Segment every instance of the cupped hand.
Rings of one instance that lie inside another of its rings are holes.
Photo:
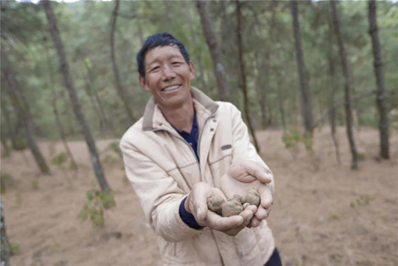
[[[227,198],[232,198],[236,194],[243,196],[250,187],[256,189],[260,196],[261,202],[256,211],[254,216],[248,225],[248,227],[256,227],[260,225],[262,220],[266,219],[269,215],[273,201],[273,197],[272,192],[268,184],[272,181],[271,177],[272,175],[271,171],[252,161],[245,161],[231,165],[226,174],[220,179],[220,188]]]
[[[193,214],[196,220],[199,225],[223,232],[229,235],[234,236],[240,232],[244,228],[249,225],[257,210],[256,206],[249,206],[244,209],[240,214],[228,217],[222,217],[212,211],[208,210],[207,205],[207,199],[214,194],[218,194],[225,199],[224,193],[219,189],[211,187],[205,183],[200,182],[195,184],[192,190],[188,196],[184,206],[187,211]]]

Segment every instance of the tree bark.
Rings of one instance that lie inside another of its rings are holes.
[[[85,67],[87,74],[88,81],[90,85],[90,94],[91,92],[94,96],[95,101],[99,108],[99,113],[103,122],[109,130],[110,129],[114,134],[114,131],[113,124],[110,122],[105,113],[105,109],[101,100],[101,99],[98,94],[97,90],[92,84],[96,85],[95,84],[95,79],[93,73],[93,69],[85,64]]]
[[[286,129],[285,114],[282,98],[282,91],[281,91],[283,86],[281,84],[282,77],[281,79],[280,75],[277,75],[278,80],[277,83],[278,84],[277,91],[278,98],[279,110],[280,112],[283,129]]]
[[[238,0],[236,2],[236,7],[237,29],[237,40],[239,58],[240,76],[240,84],[244,97],[244,109],[246,118],[250,133],[251,133],[253,139],[254,145],[258,153],[259,151],[260,153],[260,149],[252,124],[250,114],[249,106],[249,102],[247,90],[246,77],[244,60],[243,55],[242,33],[241,18],[241,10],[240,1]]]
[[[57,127],[60,134],[63,145],[70,159],[76,175],[78,171],[78,167],[76,162],[70,149],[66,139],[66,135],[61,122],[58,110],[57,103],[57,97],[56,92],[54,86],[55,82],[54,81],[54,74],[53,69],[51,65],[48,46],[46,44],[45,49],[46,49],[47,65],[49,73],[49,86],[53,96],[52,103],[53,111],[56,122]]]
[[[6,125],[6,130],[8,137],[10,140],[12,149],[15,149],[17,146],[15,136],[16,138],[16,135],[13,129],[13,125],[11,122],[9,111],[5,105],[5,104],[2,100],[1,104],[0,102],[2,114],[5,120],[7,127]],[[4,95],[2,95],[2,99],[4,99]]]
[[[269,83],[269,73],[268,69],[269,67],[266,63],[269,59],[269,52],[265,47],[265,51],[267,54],[264,61],[257,53],[254,62],[255,60],[255,65],[257,69],[264,69],[263,73],[257,75],[256,80],[256,93],[258,102],[260,106],[261,116],[261,123],[262,129],[266,129],[267,125],[267,121],[266,104],[267,100],[266,95],[267,97],[267,91]]]
[[[199,14],[200,14],[202,24],[205,37],[211,54],[213,65],[215,75],[218,88],[219,96],[220,100],[230,102],[230,94],[227,85],[225,74],[224,67],[222,63],[221,53],[219,49],[217,39],[212,20],[211,19],[210,14],[207,7],[207,3],[203,0],[197,0],[196,2]]]
[[[15,109],[18,113],[22,120],[23,124],[23,129],[24,135],[28,143],[30,149],[37,164],[39,168],[43,174],[49,174],[50,171],[37,143],[34,136],[34,130],[33,125],[29,111],[29,107],[21,87],[15,76],[15,73],[3,48],[1,50],[2,72],[7,83],[7,90],[10,97],[13,103]]]
[[[186,0],[180,1],[183,6],[184,10],[185,19],[188,24],[189,29],[193,43],[197,43],[197,36],[194,31],[193,24],[193,22],[190,14],[189,9],[187,6]],[[201,54],[199,54],[197,58],[197,62],[199,78],[202,87],[201,89],[209,93],[211,93],[205,81],[204,76],[204,71],[202,63]]]
[[[105,126],[105,123],[102,118],[100,109],[97,105],[96,101],[94,99],[92,92],[92,85],[90,79],[89,80],[87,73],[84,78],[83,78],[85,82],[84,86],[86,94],[88,97],[90,104],[92,107],[94,111],[96,117],[98,121],[99,125],[100,132],[102,133]]]
[[[329,100],[331,99],[332,102],[334,102],[336,89],[335,80],[335,63],[332,55],[329,51],[327,55],[328,60],[329,70],[329,84],[330,96]],[[336,159],[339,165],[341,165],[338,137],[337,139],[336,134],[336,110],[337,109],[333,108],[330,113],[330,120],[331,134],[335,149],[336,157]]]
[[[79,100],[77,96],[76,90],[70,72],[69,67],[64,50],[62,41],[59,35],[56,18],[54,14],[52,9],[50,0],[43,0],[42,2],[44,7],[49,24],[50,32],[54,42],[57,51],[59,62],[60,67],[63,75],[64,80],[64,84],[69,94],[75,116],[80,126],[82,134],[84,135],[90,154],[91,159],[96,177],[102,190],[108,192],[111,190],[106,180],[100,160],[98,154],[95,142],[93,138],[89,127],[85,117],[82,111],[81,105]]]
[[[117,19],[117,15],[120,3],[120,0],[116,0],[114,9],[112,13],[111,20],[110,42],[111,50],[111,57],[114,75],[115,76],[116,88],[117,95],[118,95],[123,104],[129,119],[130,124],[132,124],[136,120],[134,116],[133,112],[129,104],[127,96],[122,86],[120,78],[119,71],[116,60],[115,47],[115,35]]]
[[[10,259],[11,252],[11,248],[6,232],[5,221],[3,211],[3,203],[1,199],[0,200],[0,265],[9,266],[10,266],[9,257]]]
[[[296,52],[297,64],[298,72],[300,80],[300,86],[302,102],[302,113],[304,125],[307,134],[312,135],[312,123],[313,125],[312,108],[311,99],[309,87],[307,79],[307,73],[305,65],[304,60],[301,42],[301,38],[299,21],[298,14],[297,2],[295,0],[291,0],[291,8],[293,27],[295,47]]]
[[[347,57],[342,37],[340,30],[340,24],[338,12],[336,6],[336,1],[330,0],[331,5],[332,9],[332,15],[335,32],[337,39],[339,49],[339,53],[342,67],[342,72],[344,79],[345,102],[346,122],[346,129],[352,156],[351,168],[358,169],[358,156],[353,134],[352,125],[352,113],[350,99],[351,83],[350,78],[347,61],[346,59]]]
[[[369,29],[369,33],[372,40],[372,46],[374,62],[374,69],[376,78],[377,88],[376,104],[379,112],[379,119],[380,153],[380,157],[384,159],[389,159],[389,134],[388,130],[389,126],[388,119],[388,112],[387,108],[386,103],[384,80],[383,65],[380,44],[378,33],[376,6],[376,0],[369,0],[368,9]]]

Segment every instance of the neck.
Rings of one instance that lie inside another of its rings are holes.
[[[165,117],[171,124],[179,129],[189,133],[191,132],[193,122],[194,114],[194,110],[193,103],[191,100],[189,103],[178,106],[180,107],[170,109],[159,106],[160,109]]]

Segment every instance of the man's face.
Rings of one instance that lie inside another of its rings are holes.
[[[190,62],[188,66],[177,46],[171,46],[157,47],[147,52],[144,63],[146,79],[139,75],[140,84],[145,90],[152,93],[156,101],[159,105],[161,109],[179,108],[184,104],[189,104],[191,101],[191,82],[195,75],[193,62]]]

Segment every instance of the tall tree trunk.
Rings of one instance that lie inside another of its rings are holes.
[[[15,136],[16,138],[16,135],[13,129],[13,125],[11,122],[9,111],[5,105],[5,104],[2,100],[1,104],[0,102],[2,114],[5,120],[7,127],[6,125],[6,130],[8,137],[10,140],[12,149],[16,149],[17,146]],[[2,99],[4,99],[4,95],[2,95]]]
[[[332,101],[333,103],[335,100],[336,85],[335,82],[335,63],[332,55],[329,51],[327,55],[328,60],[329,70],[329,85],[330,95],[328,98],[328,102]],[[330,120],[331,134],[333,142],[335,147],[336,159],[339,165],[341,165],[338,137],[337,139],[336,134],[336,109],[333,109],[330,113]]]
[[[10,259],[11,252],[11,248],[6,232],[5,221],[3,211],[3,203],[1,199],[0,200],[0,265],[5,266],[10,266],[9,257]]]
[[[282,78],[279,73],[277,76],[278,81],[277,82],[278,86],[277,89],[278,99],[279,109],[281,117],[283,129],[286,129],[285,114],[284,108],[283,106],[282,95],[282,91],[281,91],[283,87],[281,84]]]
[[[340,23],[338,13],[336,6],[336,1],[330,0],[331,5],[332,9],[332,15],[335,32],[337,39],[339,49],[339,53],[342,67],[342,72],[344,79],[345,102],[346,122],[346,129],[350,147],[352,158],[351,167],[354,169],[358,169],[358,156],[356,147],[353,135],[352,124],[352,115],[350,99],[351,84],[348,66],[346,58],[347,58],[342,37],[340,30]]]
[[[57,103],[57,97],[56,92],[54,86],[55,82],[54,81],[54,74],[52,66],[50,60],[49,49],[46,44],[45,48],[46,50],[47,67],[49,72],[49,86],[53,96],[52,103],[53,111],[56,122],[57,127],[60,134],[63,145],[71,161],[72,168],[75,170],[76,175],[78,171],[78,167],[72,153],[66,140],[66,135],[61,122],[58,110]]]
[[[184,10],[185,19],[188,24],[189,29],[191,37],[193,43],[197,43],[197,36],[194,31],[192,18],[191,17],[188,6],[187,5],[186,0],[180,1],[183,6]],[[201,89],[209,93],[211,93],[205,81],[204,76],[204,71],[202,63],[201,54],[199,54],[197,58],[197,63],[199,76],[199,80],[201,84],[202,88]]]
[[[377,107],[379,111],[379,121],[380,143],[380,156],[385,159],[389,159],[389,151],[388,112],[385,99],[385,93],[384,78],[382,58],[378,33],[377,19],[376,6],[376,0],[369,0],[368,10],[369,28],[369,33],[371,37],[372,41],[373,54],[374,60],[374,69],[376,77],[377,85],[377,92],[376,101]]]
[[[2,72],[7,83],[7,87],[9,95],[13,103],[15,109],[18,113],[21,118],[22,118],[24,135],[28,143],[29,147],[38,166],[42,173],[47,174],[51,173],[44,158],[38,146],[34,137],[34,133],[33,124],[31,117],[29,113],[29,107],[21,87],[15,76],[14,71],[3,48],[1,50]]]
[[[237,40],[239,58],[240,76],[240,84],[244,97],[244,109],[246,118],[250,133],[251,133],[253,139],[254,145],[258,153],[259,151],[260,153],[260,149],[252,124],[250,114],[249,106],[249,102],[247,90],[246,77],[244,61],[243,54],[242,34],[241,17],[241,10],[240,1],[238,0],[236,1],[236,5],[237,31]]]
[[[96,88],[92,86],[95,84],[95,79],[93,73],[93,69],[86,64],[85,65],[86,70],[87,74],[87,77],[89,81],[90,85],[90,91],[94,96],[95,101],[98,106],[99,106],[99,110],[101,118],[108,129],[110,129],[114,134],[114,130],[112,122],[110,122],[105,113],[105,109],[102,102],[100,97],[99,96]]]
[[[260,73],[257,75],[256,82],[256,93],[258,101],[260,106],[261,114],[261,121],[262,129],[265,129],[267,126],[266,102],[267,91],[269,83],[268,80],[269,80],[269,76],[268,65],[264,65],[269,59],[267,48],[266,50],[267,55],[265,59],[266,60],[262,60],[260,56],[256,55],[255,61],[255,65],[257,69],[264,69],[264,73]]]
[[[96,101],[94,99],[92,92],[92,85],[90,80],[87,75],[82,74],[86,77],[84,77],[85,82],[84,87],[90,103],[94,111],[96,117],[98,121],[99,125],[100,132],[103,133],[103,130],[105,126],[105,124],[102,118],[100,109],[99,108],[97,105]]]
[[[127,96],[122,86],[121,82],[118,68],[116,60],[115,47],[115,33],[116,29],[117,15],[120,3],[120,0],[116,0],[114,9],[112,13],[111,22],[110,42],[111,50],[111,57],[113,68],[113,70],[115,78],[117,95],[118,95],[123,104],[129,119],[130,124],[132,124],[136,120],[133,114],[133,112],[129,104]]]
[[[230,94],[227,85],[224,68],[221,57],[221,53],[219,49],[217,39],[212,20],[211,19],[210,14],[207,7],[207,3],[203,0],[197,0],[196,2],[198,11],[200,15],[204,33],[211,55],[213,64],[214,71],[216,78],[220,100],[225,101],[230,101]]]
[[[85,138],[90,154],[91,159],[96,176],[97,179],[102,190],[108,192],[111,190],[107,183],[100,160],[98,154],[95,142],[93,138],[89,127],[85,117],[82,111],[81,105],[77,95],[76,91],[70,72],[69,67],[64,50],[62,41],[59,35],[56,18],[54,14],[49,0],[43,0],[42,2],[44,7],[49,24],[50,32],[54,42],[57,51],[59,62],[60,67],[63,74],[64,84],[69,94],[75,116],[80,126],[82,132]]]
[[[312,123],[313,125],[312,108],[311,99],[309,87],[307,79],[307,73],[305,65],[304,60],[301,42],[301,38],[299,22],[298,13],[297,3],[295,0],[291,0],[291,9],[293,26],[294,38],[296,54],[297,61],[297,65],[300,81],[300,86],[302,102],[302,113],[304,125],[307,134],[312,134]]]

